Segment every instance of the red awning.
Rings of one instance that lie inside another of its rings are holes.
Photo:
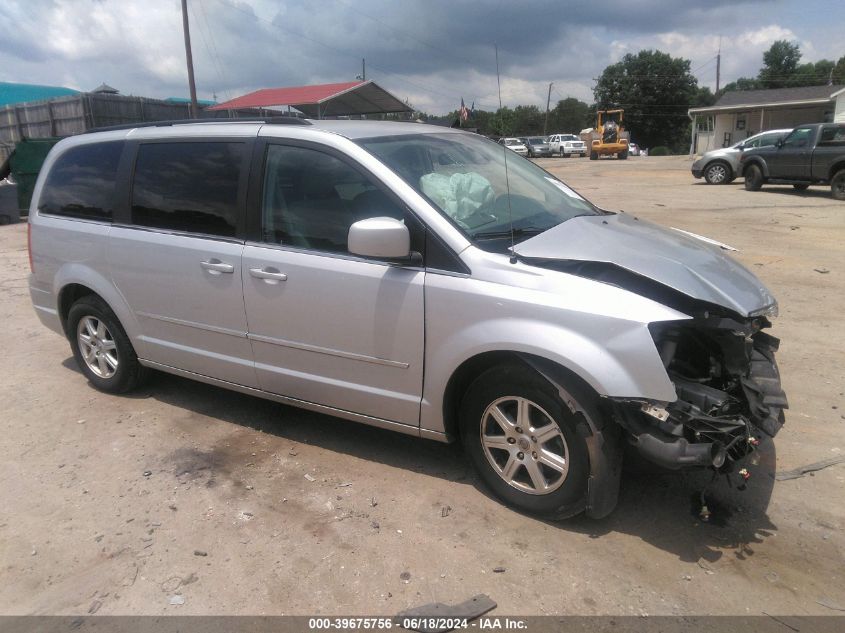
[[[277,108],[285,106],[294,107],[308,116],[319,118],[327,116],[354,115],[412,111],[410,107],[372,81],[355,81],[350,82],[294,87],[272,88],[262,89],[217,105],[211,106],[207,110],[238,110],[252,108]]]

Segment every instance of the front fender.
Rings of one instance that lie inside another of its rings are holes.
[[[743,177],[749,166],[753,164],[757,165],[761,170],[765,178],[769,178],[769,171],[766,162],[761,158],[756,156],[748,158],[742,162],[742,171]]]
[[[533,355],[563,367],[580,377],[599,395],[623,398],[640,398],[671,402],[677,398],[674,387],[667,374],[646,324],[634,322],[606,322],[605,336],[599,339],[556,325],[523,319],[500,318],[477,322],[454,332],[435,346],[427,346],[424,394],[420,428],[438,432],[446,432],[443,417],[443,399],[449,379],[462,364],[476,356],[489,352],[509,352]]]

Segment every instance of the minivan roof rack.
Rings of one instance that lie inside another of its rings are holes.
[[[109,126],[97,127],[88,130],[84,133],[90,133],[121,130],[150,127],[165,127],[203,123],[227,124],[244,123],[256,123],[294,125],[314,125],[311,121],[305,118],[289,116],[274,116],[272,117],[255,117],[216,119],[217,118],[182,119],[132,123]]]

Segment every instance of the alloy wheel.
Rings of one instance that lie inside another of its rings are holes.
[[[492,468],[506,483],[522,492],[537,495],[548,494],[558,489],[566,480],[569,469],[569,455],[567,443],[557,423],[541,406],[526,398],[515,396],[509,396],[498,399],[489,405],[482,415],[480,423],[480,437],[484,454]]]
[[[118,367],[118,359],[116,345],[111,333],[103,321],[93,316],[86,316],[79,320],[77,328],[77,340],[80,352],[84,361],[90,370],[97,376],[107,379],[113,377]]]

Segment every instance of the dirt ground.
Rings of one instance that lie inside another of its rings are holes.
[[[608,519],[550,523],[516,513],[491,498],[467,466],[459,448],[394,434],[160,374],[131,397],[114,397],[94,391],[75,368],[67,342],[38,324],[27,293],[26,225],[0,227],[2,349],[0,403],[0,614],[390,614],[431,601],[456,602],[484,592],[500,605],[494,614],[838,614],[831,607],[845,608],[845,463],[790,481],[774,481],[771,473],[838,456],[845,450],[845,345],[842,334],[845,294],[845,206],[820,187],[798,194],[782,186],[746,193],[740,183],[716,188],[691,179],[687,158],[632,157],[627,161],[554,158],[539,161],[599,205],[709,236],[742,249],[736,256],[759,275],[781,301],[773,333],[783,339],[779,360],[791,408],[774,446],[767,445],[746,492],[718,486],[712,496],[713,521],[700,523],[693,498],[704,480],[696,475],[625,476],[620,505]]]

